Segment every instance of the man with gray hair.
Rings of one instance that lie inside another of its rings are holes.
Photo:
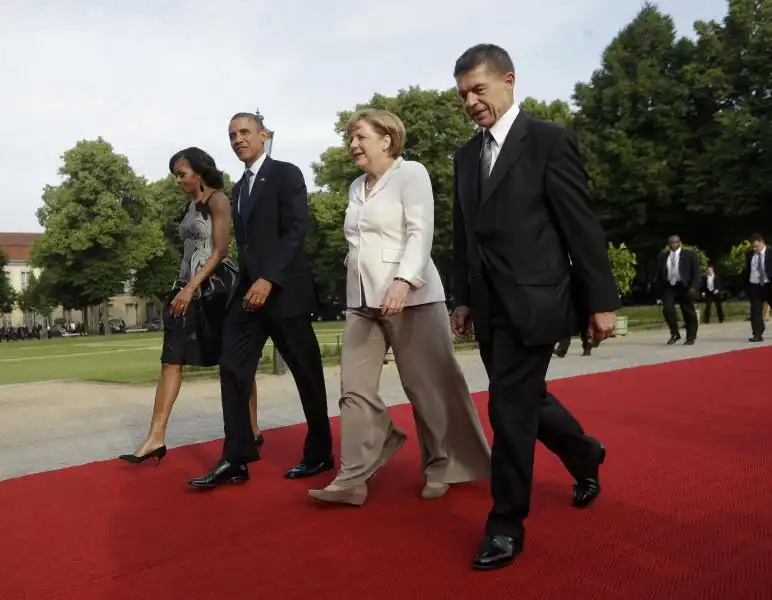
[[[606,237],[590,207],[587,177],[573,132],[522,113],[514,100],[515,73],[512,60],[503,48],[484,43],[466,50],[456,62],[454,74],[461,102],[481,131],[456,152],[454,167],[454,277],[457,306],[452,319],[456,335],[468,335],[474,330],[489,377],[489,415],[494,434],[492,450],[492,508],[489,514],[484,541],[472,565],[479,570],[493,569],[509,565],[523,549],[524,521],[529,513],[535,444],[537,438],[560,458],[575,480],[573,506],[587,507],[600,493],[598,470],[605,457],[605,448],[598,440],[585,434],[579,422],[546,389],[546,375],[555,342],[582,326],[590,343],[610,336],[620,302],[608,259]]]

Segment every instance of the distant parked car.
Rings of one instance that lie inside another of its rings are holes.
[[[145,329],[149,332],[158,332],[163,330],[163,324],[161,318],[153,318],[146,321],[145,325]]]
[[[126,333],[126,323],[121,319],[109,319],[110,333]]]

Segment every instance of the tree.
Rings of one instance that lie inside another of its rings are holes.
[[[763,0],[729,0],[727,14],[722,23],[701,21],[694,25],[697,32],[696,58],[689,72],[689,83],[692,90],[695,134],[692,154],[688,160],[685,184],[687,208],[694,218],[706,224],[708,235],[725,244],[753,230],[772,228],[772,215],[769,210],[769,200],[772,195],[772,113],[770,109],[772,65],[769,49],[772,45],[772,4]]]
[[[519,105],[520,109],[539,119],[559,124],[565,126],[573,126],[574,116],[569,104],[562,100],[555,100],[550,103],[543,101],[539,101],[532,97],[526,97]]]
[[[37,314],[49,319],[52,312],[59,304],[51,295],[49,284],[44,271],[38,279],[34,272],[30,272],[27,288],[17,295],[17,304],[20,309],[26,313],[30,313]]]
[[[8,263],[8,259],[4,252],[0,248],[0,314],[9,313],[13,310],[16,300],[16,293],[12,286],[6,270]]]
[[[637,259],[635,254],[622,242],[617,248],[610,242],[608,244],[608,255],[613,276],[614,276],[620,296],[624,296],[628,294],[632,291],[632,286],[637,274]]]
[[[645,5],[634,20],[617,35],[603,53],[602,66],[592,74],[589,83],[578,83],[573,97],[578,109],[575,115],[575,124],[586,161],[598,214],[611,239],[617,241],[625,240],[633,249],[653,256],[661,243],[661,239],[677,229],[689,234],[683,223],[684,211],[680,203],[679,186],[686,142],[689,132],[685,120],[689,110],[689,90],[684,80],[683,70],[693,56],[693,44],[687,40],[677,40],[673,21],[651,5]]]
[[[474,127],[465,114],[454,89],[439,91],[412,87],[401,91],[394,98],[376,94],[366,105],[357,105],[357,110],[366,106],[388,110],[398,115],[406,125],[407,137],[403,158],[421,162],[429,171],[435,197],[435,222],[433,256],[447,288],[453,282],[449,281],[451,270],[453,170],[453,156],[456,150],[474,134]],[[341,144],[325,151],[313,166],[316,184],[323,189],[311,195],[310,204],[311,226],[305,250],[314,257],[313,268],[320,295],[340,294],[345,286],[345,273],[342,264],[346,254],[346,246],[342,232],[343,218],[348,199],[348,190],[352,181],[360,174],[350,160],[344,127],[353,112],[341,111],[334,130],[341,135]]]
[[[145,181],[135,174],[124,156],[116,154],[110,144],[100,138],[92,141],[79,141],[74,148],[65,152],[59,173],[63,180],[59,186],[46,186],[43,196],[43,205],[36,214],[46,233],[33,243],[31,250],[32,264],[45,270],[53,296],[67,308],[86,307],[103,304],[103,319],[107,319],[107,300],[112,296],[123,292],[126,282],[146,263],[164,251],[163,233],[147,203]]]

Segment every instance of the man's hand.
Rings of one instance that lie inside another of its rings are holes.
[[[410,290],[410,285],[403,281],[395,280],[390,285],[380,305],[381,313],[387,316],[392,316],[400,313],[404,309],[407,297]]]
[[[473,332],[473,324],[470,307],[466,306],[457,306],[454,310],[451,319],[452,332],[459,338],[464,339],[469,338]]]
[[[587,338],[590,343],[599,342],[610,337],[616,325],[616,315],[613,311],[609,313],[596,313],[591,315],[587,332]]]
[[[272,290],[273,283],[264,279],[259,279],[252,284],[244,298],[243,305],[247,311],[254,311],[260,309],[265,303]]]

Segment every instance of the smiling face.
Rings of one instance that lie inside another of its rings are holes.
[[[351,139],[349,151],[355,165],[363,171],[370,172],[390,159],[389,151],[391,146],[391,137],[387,135],[380,135],[365,119],[361,119],[352,126],[350,131]]]
[[[182,191],[189,194],[201,185],[201,176],[195,173],[187,159],[178,159],[173,166],[172,173],[175,178],[176,182]]]
[[[245,165],[250,166],[261,156],[264,151],[264,146],[267,139],[267,132],[259,125],[255,119],[248,117],[236,117],[230,121],[228,132],[230,143],[233,150],[238,157]]]
[[[485,128],[490,128],[514,103],[515,72],[498,73],[488,67],[487,63],[483,63],[458,75],[456,79],[458,93],[466,111],[476,124]]]

